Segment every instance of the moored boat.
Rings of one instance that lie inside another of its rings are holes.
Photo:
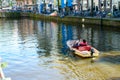
[[[89,47],[90,45],[79,47],[79,50],[78,48],[74,48],[73,45],[76,40],[69,40],[68,42],[67,40],[67,45],[69,48],[69,49],[73,51],[73,53],[81,57],[94,57],[99,56],[99,54],[100,52],[96,49],[94,47],[90,47],[90,49],[88,49]],[[87,49],[85,49],[86,47]]]
[[[57,16],[57,12],[55,11],[48,16]]]

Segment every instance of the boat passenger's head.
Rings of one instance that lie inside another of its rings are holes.
[[[86,43],[86,41],[87,40],[83,39],[83,42]]]

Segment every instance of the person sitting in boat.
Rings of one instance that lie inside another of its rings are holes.
[[[85,50],[90,51],[91,50],[91,46],[89,45],[88,44],[86,40],[84,38],[83,40],[79,42],[79,45],[78,50],[83,51],[87,51]]]
[[[72,44],[74,45],[71,47],[76,48],[78,49],[79,45],[79,40],[77,40]]]
[[[88,45],[85,39],[83,39],[83,41],[79,43],[79,46],[87,46]]]

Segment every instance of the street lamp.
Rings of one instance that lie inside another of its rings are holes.
[[[93,0],[91,0],[91,16],[93,16]]]
[[[4,1],[0,0],[0,9],[2,9],[2,2]]]
[[[58,11],[60,14],[60,5],[59,7],[60,3],[59,0],[57,0],[58,5],[57,3],[58,7]]]
[[[44,13],[46,13],[46,5],[45,0],[43,1],[44,5]]]

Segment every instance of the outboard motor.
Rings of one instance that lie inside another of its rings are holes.
[[[93,53],[95,52],[93,48],[91,48],[91,57],[93,57]]]

